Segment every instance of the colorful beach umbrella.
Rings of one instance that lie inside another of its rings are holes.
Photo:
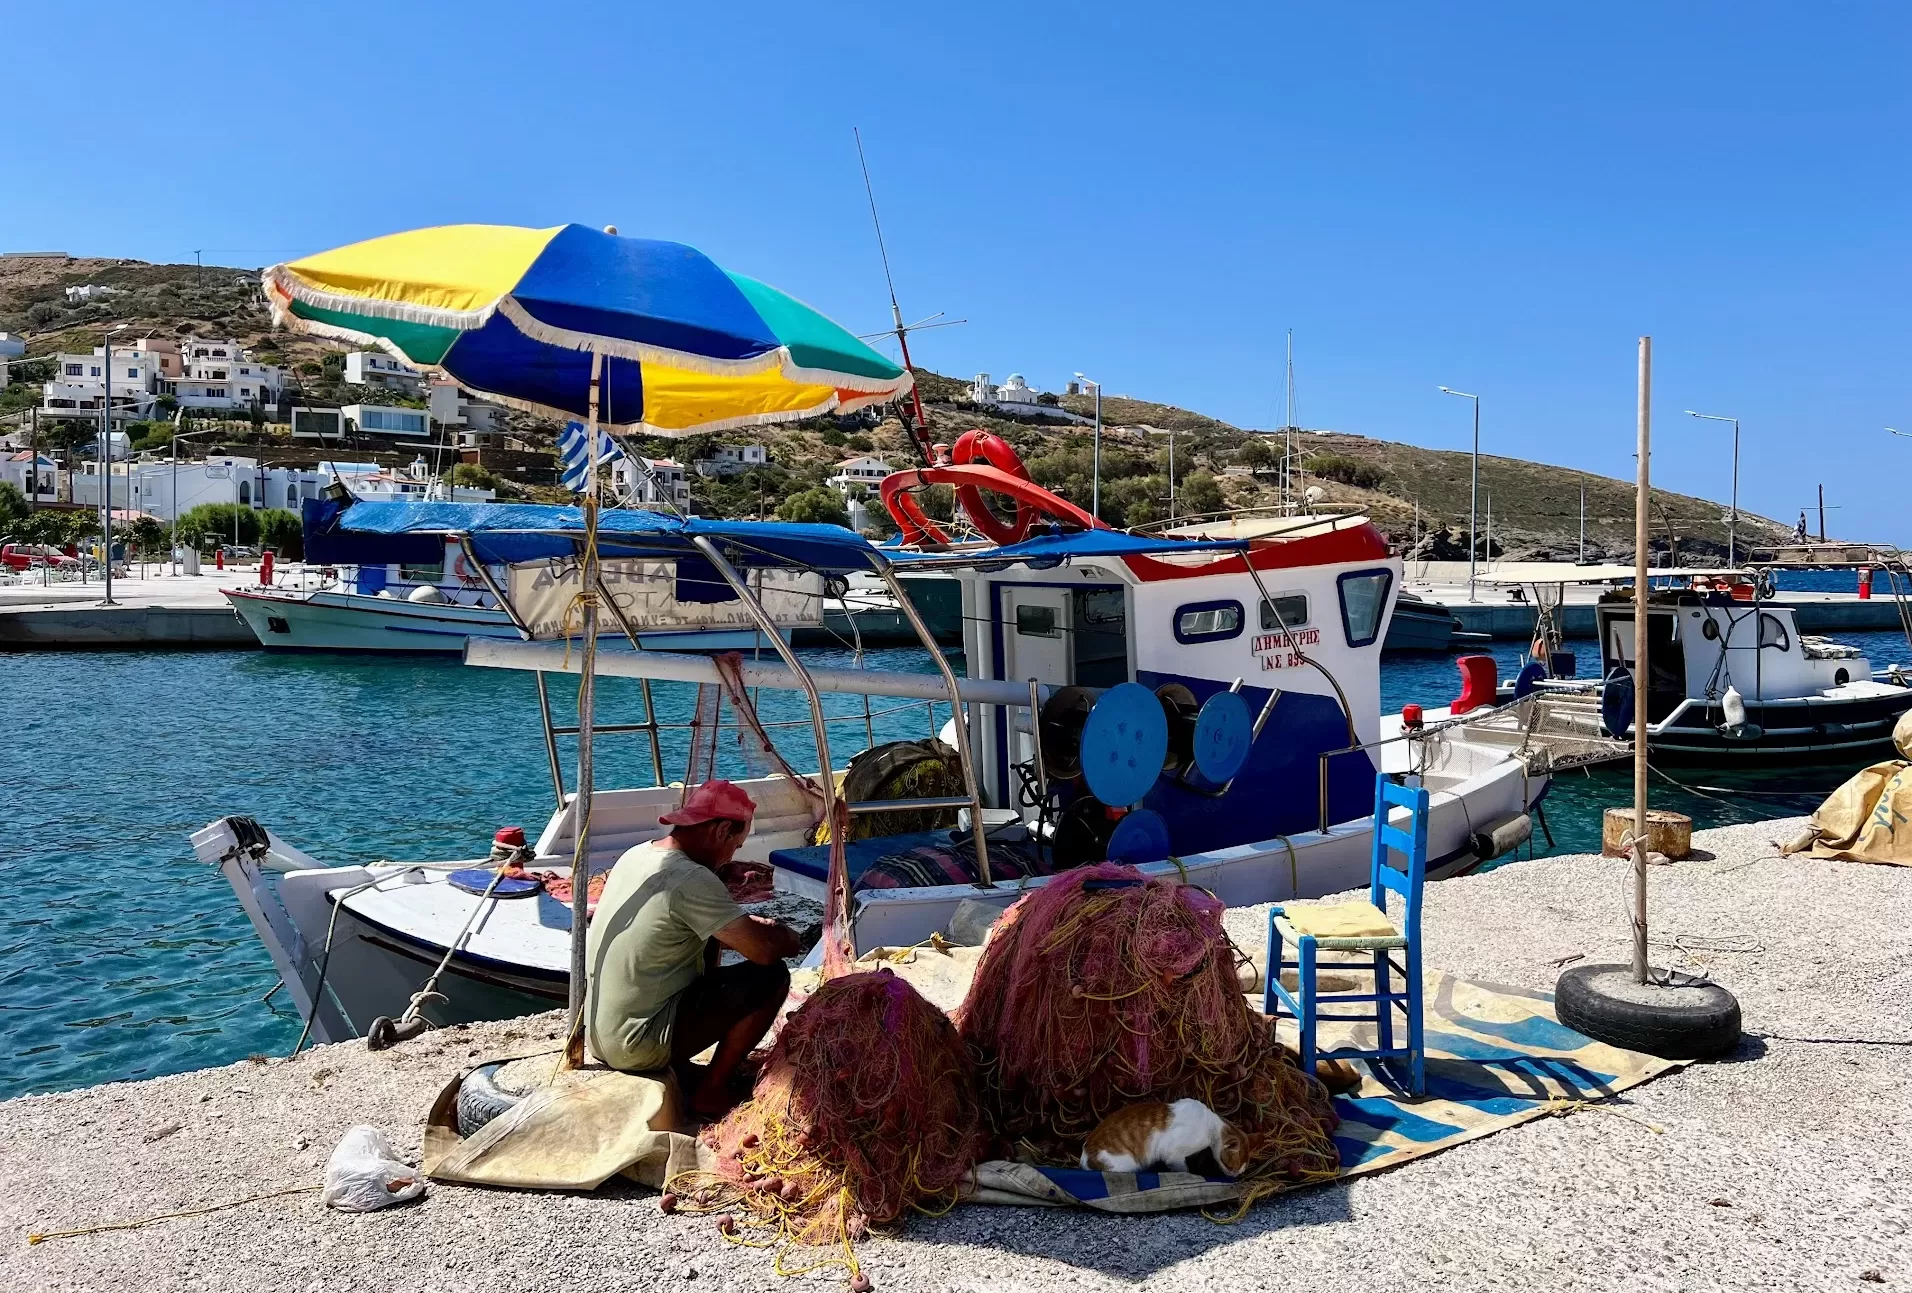
[[[547,229],[458,224],[390,235],[270,267],[261,275],[266,295],[282,325],[310,333],[379,347],[415,365],[441,370],[472,391],[533,412],[567,418],[588,417],[591,353],[604,356],[599,422],[614,429],[679,435],[784,421],[889,402],[911,390],[912,376],[808,305],[755,279],[723,270],[695,249],[680,243],[626,237],[573,224]]]

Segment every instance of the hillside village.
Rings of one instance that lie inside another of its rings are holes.
[[[336,479],[362,497],[406,498],[449,489],[451,498],[564,502],[575,497],[559,485],[558,423],[506,408],[382,353],[275,330],[253,270],[8,252],[0,260],[0,488],[11,484],[27,506],[72,513],[77,528],[109,489],[114,507],[164,523],[197,507],[292,511]],[[971,426],[995,431],[1015,446],[1035,480],[1086,508],[1094,495],[1092,439],[1099,405],[1103,441],[1099,512],[1111,525],[1131,526],[1233,508],[1272,506],[1303,495],[1367,508],[1400,549],[1435,558],[1466,557],[1468,455],[1324,430],[1260,434],[1181,408],[1103,392],[1076,380],[1050,392],[1015,372],[999,383],[983,372],[966,381],[916,370],[931,440],[947,444]],[[629,441],[633,459],[613,464],[613,490],[627,502],[719,516],[839,521],[881,535],[893,529],[875,495],[883,476],[917,461],[904,407],[731,435]],[[1631,483],[1512,458],[1482,455],[1483,551],[1514,557],[1624,556],[1632,551]],[[1689,561],[1723,558],[1727,532],[1719,503],[1656,490],[1655,544]],[[1742,512],[1741,541],[1775,539],[1788,527]],[[112,432],[104,467],[99,446],[101,402],[109,402]],[[937,489],[925,503],[931,515],[948,517],[953,501]]]

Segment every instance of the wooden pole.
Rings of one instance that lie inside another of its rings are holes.
[[[1648,733],[1649,716],[1648,561],[1650,479],[1651,337],[1640,337],[1638,355],[1637,450],[1635,597],[1634,739],[1633,918],[1633,980],[1640,985],[1647,982],[1647,942],[1646,887],[1648,840]]]
[[[588,472],[583,502],[585,536],[581,567],[582,671],[578,690],[577,787],[573,809],[574,829],[571,965],[568,999],[569,1021],[567,1036],[575,1037],[583,1016],[588,987],[587,926],[589,911],[589,831],[593,792],[593,715],[598,616],[598,557],[596,537],[598,502],[598,428],[602,356],[594,349],[592,353],[588,403],[587,448]]]

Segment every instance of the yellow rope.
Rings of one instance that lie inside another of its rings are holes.
[[[1542,1115],[1562,1117],[1585,1111],[1602,1112],[1635,1123],[1655,1134],[1664,1134],[1664,1129],[1658,1125],[1606,1103],[1556,1097],[1541,1105],[1539,1111]]]
[[[317,1191],[324,1188],[320,1185],[303,1185],[248,1196],[198,1208],[161,1214],[131,1221],[107,1223],[81,1228],[48,1232],[30,1232],[27,1237],[28,1245],[37,1245],[47,1240],[89,1235],[105,1232],[131,1229],[166,1220],[194,1217],[267,1199]]]

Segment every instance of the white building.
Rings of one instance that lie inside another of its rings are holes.
[[[31,502],[57,502],[57,466],[52,459],[27,448],[0,457],[0,480],[13,484]]]
[[[266,465],[245,456],[218,456],[197,462],[173,464],[169,459],[150,459],[115,469],[131,479],[130,494],[115,480],[115,505],[130,496],[131,506],[167,522],[201,504],[238,504],[256,509],[277,508],[298,512],[305,500],[319,498],[326,487],[336,481],[344,483],[358,498],[382,501],[444,497],[443,483],[432,476],[422,456],[405,471],[388,470],[375,464],[323,461],[311,468]],[[75,501],[97,505],[99,490],[96,477],[75,473]],[[457,487],[450,492],[454,501],[492,501],[495,491]]]
[[[887,462],[877,457],[865,455],[846,459],[836,464],[837,471],[825,482],[847,497],[859,488],[874,492],[885,477],[891,474],[893,469]]]
[[[64,289],[65,299],[70,304],[77,304],[104,298],[117,293],[118,289],[98,284],[84,284],[86,285],[69,286]]]
[[[429,436],[431,419],[429,410],[391,406],[355,404],[343,407],[339,412],[346,421],[354,426],[360,435],[424,440]]]
[[[505,429],[505,410],[503,406],[477,398],[453,382],[442,379],[432,379],[427,395],[428,409],[435,423],[458,428],[457,442],[462,446],[470,447],[488,443]]]
[[[638,504],[655,505],[669,504],[688,515],[690,509],[690,492],[685,467],[671,459],[641,459],[649,468],[649,475],[639,470],[627,459],[621,458],[612,464],[612,477],[615,487],[621,492],[628,491]]]
[[[725,478],[739,474],[752,468],[766,466],[769,462],[767,450],[760,444],[738,446],[728,445],[718,447],[712,456],[698,461],[694,465],[699,475],[708,478],[716,477]]]
[[[423,375],[416,369],[391,356],[375,351],[359,351],[346,354],[343,379],[348,384],[378,386],[414,394],[420,393],[425,385]]]
[[[160,360],[155,354],[130,347],[112,349],[110,379],[103,375],[107,365],[106,348],[102,345],[89,354],[60,353],[54,356],[55,377],[43,385],[42,416],[70,417],[90,410],[97,420],[103,394],[110,382],[113,418],[118,419],[151,417],[160,385]]]
[[[9,384],[11,377],[10,361],[22,358],[25,353],[26,346],[23,338],[5,331],[0,331],[0,390],[4,390]]]
[[[991,382],[989,373],[978,373],[972,380],[970,391],[970,398],[972,402],[983,404],[993,404],[996,399],[997,387]]]
[[[275,403],[287,381],[284,369],[259,363],[235,343],[190,341],[181,357],[183,372],[173,383],[172,391],[180,406],[190,410],[239,411]]]
[[[1041,392],[1027,384],[1022,374],[1012,373],[1001,386],[993,384],[988,373],[978,373],[971,382],[970,399],[978,404],[1010,406],[1020,409],[1033,409]]]

